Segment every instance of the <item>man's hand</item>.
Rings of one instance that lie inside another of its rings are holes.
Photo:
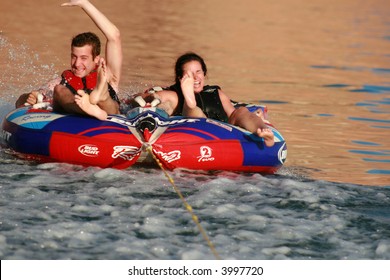
[[[24,106],[34,105],[34,104],[38,103],[38,95],[41,93],[38,91],[31,91],[33,92],[23,94],[19,97],[15,104],[16,108]]]

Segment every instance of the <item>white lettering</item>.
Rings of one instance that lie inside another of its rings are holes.
[[[172,151],[167,153],[159,152],[155,153],[160,156],[163,160],[169,163],[174,162],[172,161],[179,160],[181,157],[181,151],[177,150]]]
[[[139,154],[141,152],[141,148],[140,148],[133,146],[116,146],[112,149],[114,149],[112,156],[112,158],[118,158],[118,157],[129,161],[133,160],[135,156]]]
[[[7,142],[11,139],[9,138],[13,135],[9,132],[4,130],[2,130],[2,134],[1,135],[3,139]]]
[[[201,146],[200,149],[200,156],[196,157],[198,158],[198,162],[214,161],[215,159],[216,158],[212,157],[212,149],[210,147],[206,146]]]
[[[78,151],[82,154],[86,156],[92,157],[96,157],[98,156],[100,151],[99,150],[97,146],[89,144],[85,144],[78,147]]]
[[[200,121],[199,119],[189,119],[185,118],[181,119],[177,119],[169,121],[165,121],[161,120],[157,117],[150,114],[145,115],[147,116],[143,116],[139,118],[133,122],[123,119],[120,119],[116,117],[110,117],[109,120],[113,122],[128,126],[134,127],[143,120],[148,117],[152,117],[156,122],[159,126],[166,126],[183,123],[194,123]]]

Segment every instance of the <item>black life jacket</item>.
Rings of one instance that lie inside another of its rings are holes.
[[[74,74],[71,70],[65,70],[62,74],[62,79],[60,83],[62,85],[66,86],[73,94],[77,94],[77,90],[83,90],[87,93],[90,94],[96,86],[97,82],[97,71],[93,71],[85,77],[81,78],[75,75]],[[108,90],[111,98],[115,101],[119,103],[120,103],[119,99],[115,91],[109,83],[108,86]]]
[[[196,101],[197,105],[204,113],[206,117],[214,119],[225,122],[228,122],[228,117],[224,110],[221,99],[220,99],[218,90],[221,88],[218,86],[213,86],[205,85],[202,92],[195,94]],[[184,96],[181,89],[180,85],[175,84],[166,89],[174,91],[178,94],[178,105],[173,113],[173,115],[179,116],[183,115],[182,114],[184,103]]]

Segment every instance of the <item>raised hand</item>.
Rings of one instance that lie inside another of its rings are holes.
[[[69,0],[71,1],[61,4],[62,7],[77,6],[81,6],[83,3],[90,2],[87,0]]]

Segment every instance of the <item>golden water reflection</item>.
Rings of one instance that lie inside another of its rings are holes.
[[[122,94],[133,93],[152,85],[169,85],[173,79],[173,65],[177,56],[188,50],[197,52],[205,58],[208,65],[210,84],[219,84],[232,99],[252,102],[267,101],[271,120],[285,136],[288,146],[287,172],[304,174],[310,178],[349,183],[383,186],[390,186],[390,135],[389,131],[390,43],[389,25],[390,5],[387,0],[319,0],[315,1],[295,0],[269,1],[245,0],[245,6],[242,1],[234,0],[190,1],[184,0],[160,1],[97,0],[93,1],[120,29],[123,37],[124,55]],[[77,8],[60,8],[61,1],[35,0],[21,4],[17,1],[2,0],[0,6],[2,14],[0,18],[1,36],[9,41],[12,50],[1,48],[1,97],[12,101],[20,91],[25,91],[61,72],[68,65],[70,38],[79,32],[89,30],[99,33],[84,13]],[[362,90],[365,85],[384,86],[384,91],[375,94]],[[378,113],[358,104],[366,101],[381,105]],[[363,118],[382,120],[382,128],[378,128],[372,123],[352,119]],[[382,156],[359,154],[353,150],[380,152]],[[382,170],[382,174],[369,174],[370,170]],[[367,141],[378,145],[361,145]]]

